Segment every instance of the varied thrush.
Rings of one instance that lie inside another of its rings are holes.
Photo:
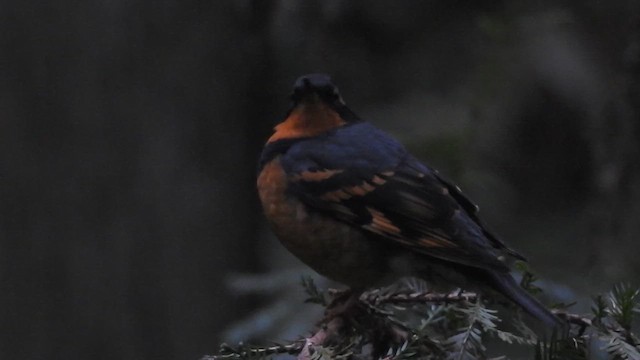
[[[346,106],[337,88],[326,74],[307,74],[296,80],[291,97],[292,106],[283,122],[276,126],[261,155],[257,185],[263,208],[274,232],[288,250],[320,274],[359,290],[387,283],[402,276],[417,276],[436,286],[493,289],[548,325],[557,326],[561,321],[518,284],[510,274],[510,269],[504,259],[505,254],[520,259],[525,259],[492,234],[478,217],[478,207],[455,186],[435,170],[416,159],[394,138],[360,118]]]

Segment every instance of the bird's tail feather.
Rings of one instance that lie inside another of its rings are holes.
[[[517,304],[528,313],[541,321],[551,328],[561,328],[565,324],[546,307],[524,289],[507,273],[491,273],[490,276],[492,278],[495,289]]]

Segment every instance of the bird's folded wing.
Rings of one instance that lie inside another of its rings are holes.
[[[475,206],[455,188],[438,178],[436,173],[405,153],[394,161],[385,158],[378,161],[370,152],[351,160],[318,154],[304,159],[297,157],[298,162],[307,166],[289,166],[289,191],[312,210],[358,227],[374,236],[395,242],[414,251],[442,260],[474,267],[506,271],[506,266],[498,257],[497,247],[483,232],[482,226],[473,219]]]

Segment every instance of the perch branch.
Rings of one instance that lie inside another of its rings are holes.
[[[303,343],[300,341],[299,341],[288,344],[279,344],[268,347],[244,348],[243,347],[235,349],[225,344],[220,345],[220,355],[206,355],[199,360],[228,360],[252,358],[263,358],[270,355],[279,354],[289,354],[294,355],[300,353],[303,347]]]
[[[571,324],[577,325],[584,328],[592,326],[592,320],[587,317],[580,315],[566,312],[565,310],[553,309],[552,311],[555,315]]]
[[[263,357],[275,354],[297,354],[297,360],[311,360],[315,352],[315,347],[325,345],[340,336],[348,320],[344,318],[346,312],[337,312],[341,315],[327,318],[324,323],[313,335],[293,343],[260,348],[241,348],[235,349],[227,345],[221,347],[220,355],[204,357],[200,360],[229,360],[253,357]],[[387,317],[387,322],[392,328],[391,334],[395,341],[406,340],[409,336],[409,330],[400,322],[393,318],[391,313],[377,306],[387,304],[418,304],[437,303],[475,302],[479,299],[477,293],[458,291],[450,293],[410,292],[385,293],[376,290],[361,294],[358,301],[367,308],[372,315]],[[592,320],[587,317],[581,315],[570,313],[564,310],[554,309],[552,311],[555,315],[571,324],[579,326],[582,330],[592,326]],[[344,295],[344,291],[330,289],[329,294],[334,298]]]
[[[466,301],[469,302],[475,302],[478,297],[476,293],[470,292],[454,292],[446,294],[425,292],[405,293],[400,293],[378,294],[374,292],[372,293],[365,293],[361,296],[360,300],[364,302],[378,305],[388,303],[394,304],[405,303],[450,303]]]

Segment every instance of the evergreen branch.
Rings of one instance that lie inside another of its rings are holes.
[[[501,320],[496,315],[496,311],[484,307],[484,303],[476,293],[459,291],[450,293],[431,293],[423,282],[409,282],[403,285],[373,290],[360,294],[351,291],[319,290],[310,278],[304,278],[302,284],[311,301],[325,306],[325,316],[316,331],[302,340],[288,344],[253,348],[242,345],[235,348],[222,344],[219,355],[205,357],[201,360],[234,360],[263,358],[279,354],[297,355],[299,360],[343,360],[347,359],[370,360],[378,359],[393,360],[473,360],[486,358],[485,335],[489,335],[506,343],[524,345],[536,344],[536,360],[583,360],[591,358],[591,340],[597,337],[604,341],[603,347],[613,360],[623,359],[640,360],[640,343],[631,328],[639,308],[640,292],[624,286],[617,287],[606,297],[601,296],[594,298],[593,315],[574,314],[562,309],[550,310],[557,316],[572,325],[561,334],[555,331],[550,339],[539,340],[536,335],[520,318],[521,312],[517,311],[509,322],[516,329],[514,333],[497,328]]]

